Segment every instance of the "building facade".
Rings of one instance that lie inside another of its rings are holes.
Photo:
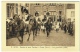
[[[70,4],[56,3],[7,3],[7,18],[13,17],[13,15],[17,13],[19,15],[20,15],[21,18],[23,14],[21,12],[21,6],[23,6],[30,12],[28,13],[34,16],[35,16],[35,13],[36,11],[39,12],[39,15],[46,15],[47,12],[49,12],[52,17],[53,15],[53,19],[55,16],[55,19],[60,19],[58,18],[65,19],[63,18],[67,19],[71,18],[72,21],[75,17],[75,4]]]

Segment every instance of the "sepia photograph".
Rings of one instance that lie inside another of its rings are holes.
[[[40,2],[30,3],[24,2],[26,3],[6,3],[6,12],[5,10],[6,14],[6,37],[3,38],[6,38],[6,46],[75,46],[75,3],[54,3],[48,2],[50,3],[46,2],[42,3]]]

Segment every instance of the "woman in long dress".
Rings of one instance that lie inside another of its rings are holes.
[[[56,32],[60,31],[59,30],[59,22],[57,22],[56,25]]]

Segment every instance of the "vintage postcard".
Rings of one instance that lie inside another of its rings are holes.
[[[9,2],[2,2],[2,50],[3,52],[8,51],[43,51],[41,50],[50,51],[78,51],[79,49],[79,27],[78,29],[79,25],[79,2],[41,2],[43,1],[39,2],[26,2],[28,1],[24,2],[11,2],[7,1]]]

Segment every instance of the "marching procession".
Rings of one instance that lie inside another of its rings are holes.
[[[23,43],[24,38],[23,40],[24,36],[23,38],[24,34],[28,34],[27,42],[28,41],[29,41],[31,33],[33,36],[33,40],[34,42],[36,37],[40,32],[46,34],[46,37],[50,37],[49,36],[51,32],[52,31],[56,31],[56,33],[57,33],[62,30],[63,31],[65,32],[62,32],[66,34],[67,33],[72,36],[75,34],[75,21],[69,21],[69,22],[65,19],[60,19],[62,18],[58,19],[57,20],[56,22],[53,18],[53,16],[50,16],[49,12],[46,12],[46,15],[41,16],[38,11],[35,12],[35,16],[34,17],[31,13],[30,15],[27,9],[25,9],[21,8],[22,15],[25,14],[24,17],[23,15],[21,19],[20,16],[21,15],[15,14],[14,13],[13,18],[7,19],[6,20],[6,39],[8,39],[15,36],[16,37],[18,38],[20,35],[21,38],[20,43]],[[41,19],[42,18],[44,19]]]

